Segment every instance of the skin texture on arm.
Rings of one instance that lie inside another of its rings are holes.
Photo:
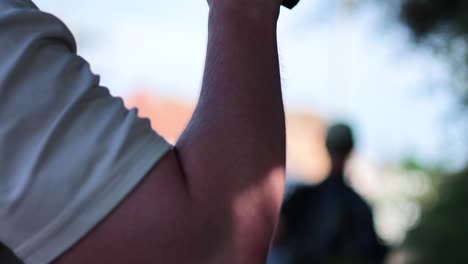
[[[75,246],[56,261],[56,263],[241,263],[264,263],[282,198],[284,182],[285,152],[285,128],[276,39],[276,23],[280,5],[272,0],[248,1],[248,7],[240,6],[242,1],[214,0],[210,3],[209,34],[205,73],[200,99],[191,121],[173,150],[154,166],[145,179],[108,217]]]
[[[187,177],[187,185],[194,200],[201,208],[208,208],[221,219],[228,215],[232,234],[228,234],[228,248],[232,248],[260,261],[265,256],[251,256],[262,252],[266,252],[282,195],[285,157],[285,132],[276,41],[276,14],[269,16],[256,13],[249,13],[231,8],[220,8],[212,7],[209,20],[209,39],[204,80],[200,100],[191,122],[176,146]],[[244,241],[249,235],[252,240],[258,237],[259,241]],[[246,258],[235,263],[249,263]]]

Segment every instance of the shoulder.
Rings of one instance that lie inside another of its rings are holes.
[[[351,187],[347,186],[346,185],[345,197],[345,201],[347,204],[347,208],[349,208],[354,216],[359,216],[359,218],[364,218],[372,220],[373,216],[372,209],[369,203],[359,194],[353,189]]]

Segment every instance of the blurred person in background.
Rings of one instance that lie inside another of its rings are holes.
[[[347,161],[354,147],[354,141],[351,128],[344,124],[335,124],[329,128],[326,139],[326,145],[331,161],[331,171],[326,180],[318,186],[302,185],[297,187],[289,197],[284,202],[281,213],[281,218],[269,263],[273,264],[350,263],[382,263],[386,254],[387,249],[379,240],[374,228],[372,211],[369,205],[353,190],[346,184],[344,170]]]

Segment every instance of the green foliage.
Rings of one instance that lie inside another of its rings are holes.
[[[410,30],[418,43],[429,45],[436,54],[440,55],[450,64],[454,79],[451,84],[456,95],[459,98],[462,105],[468,106],[468,24],[468,1],[464,0],[398,0],[399,15],[400,19]]]
[[[406,245],[415,256],[411,263],[413,264],[450,263],[468,263],[468,250],[465,249],[468,244],[468,167],[457,175],[447,176],[447,182],[442,186],[438,202],[430,208],[427,208],[423,214],[421,222],[414,229],[410,231],[407,238]]]
[[[468,263],[468,251],[466,247],[468,243],[468,178],[468,167],[460,172],[449,176],[445,175],[439,170],[432,170],[427,173],[433,179],[439,179],[434,182],[437,189],[436,202],[431,201],[430,206],[425,208],[420,223],[408,233],[406,245],[414,255],[411,264]],[[450,67],[453,79],[450,84],[456,97],[460,99],[463,111],[468,110],[468,1],[464,0],[394,0],[399,19],[411,31],[416,43],[430,47],[434,52],[447,62]],[[405,169],[418,170],[425,169],[416,162],[409,160],[404,165]]]
[[[400,6],[401,10],[400,15],[403,21],[412,31],[416,37],[421,38],[427,37],[434,34],[444,35],[449,38],[454,37],[466,37],[468,30],[468,2],[464,0],[401,0]]]

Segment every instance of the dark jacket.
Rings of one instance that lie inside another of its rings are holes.
[[[375,232],[371,208],[358,194],[345,184],[341,175],[333,175],[324,182],[317,186],[302,185],[296,189],[284,203],[281,214],[283,226],[291,260],[290,264],[321,263],[381,263],[387,251],[386,247],[381,244]]]

